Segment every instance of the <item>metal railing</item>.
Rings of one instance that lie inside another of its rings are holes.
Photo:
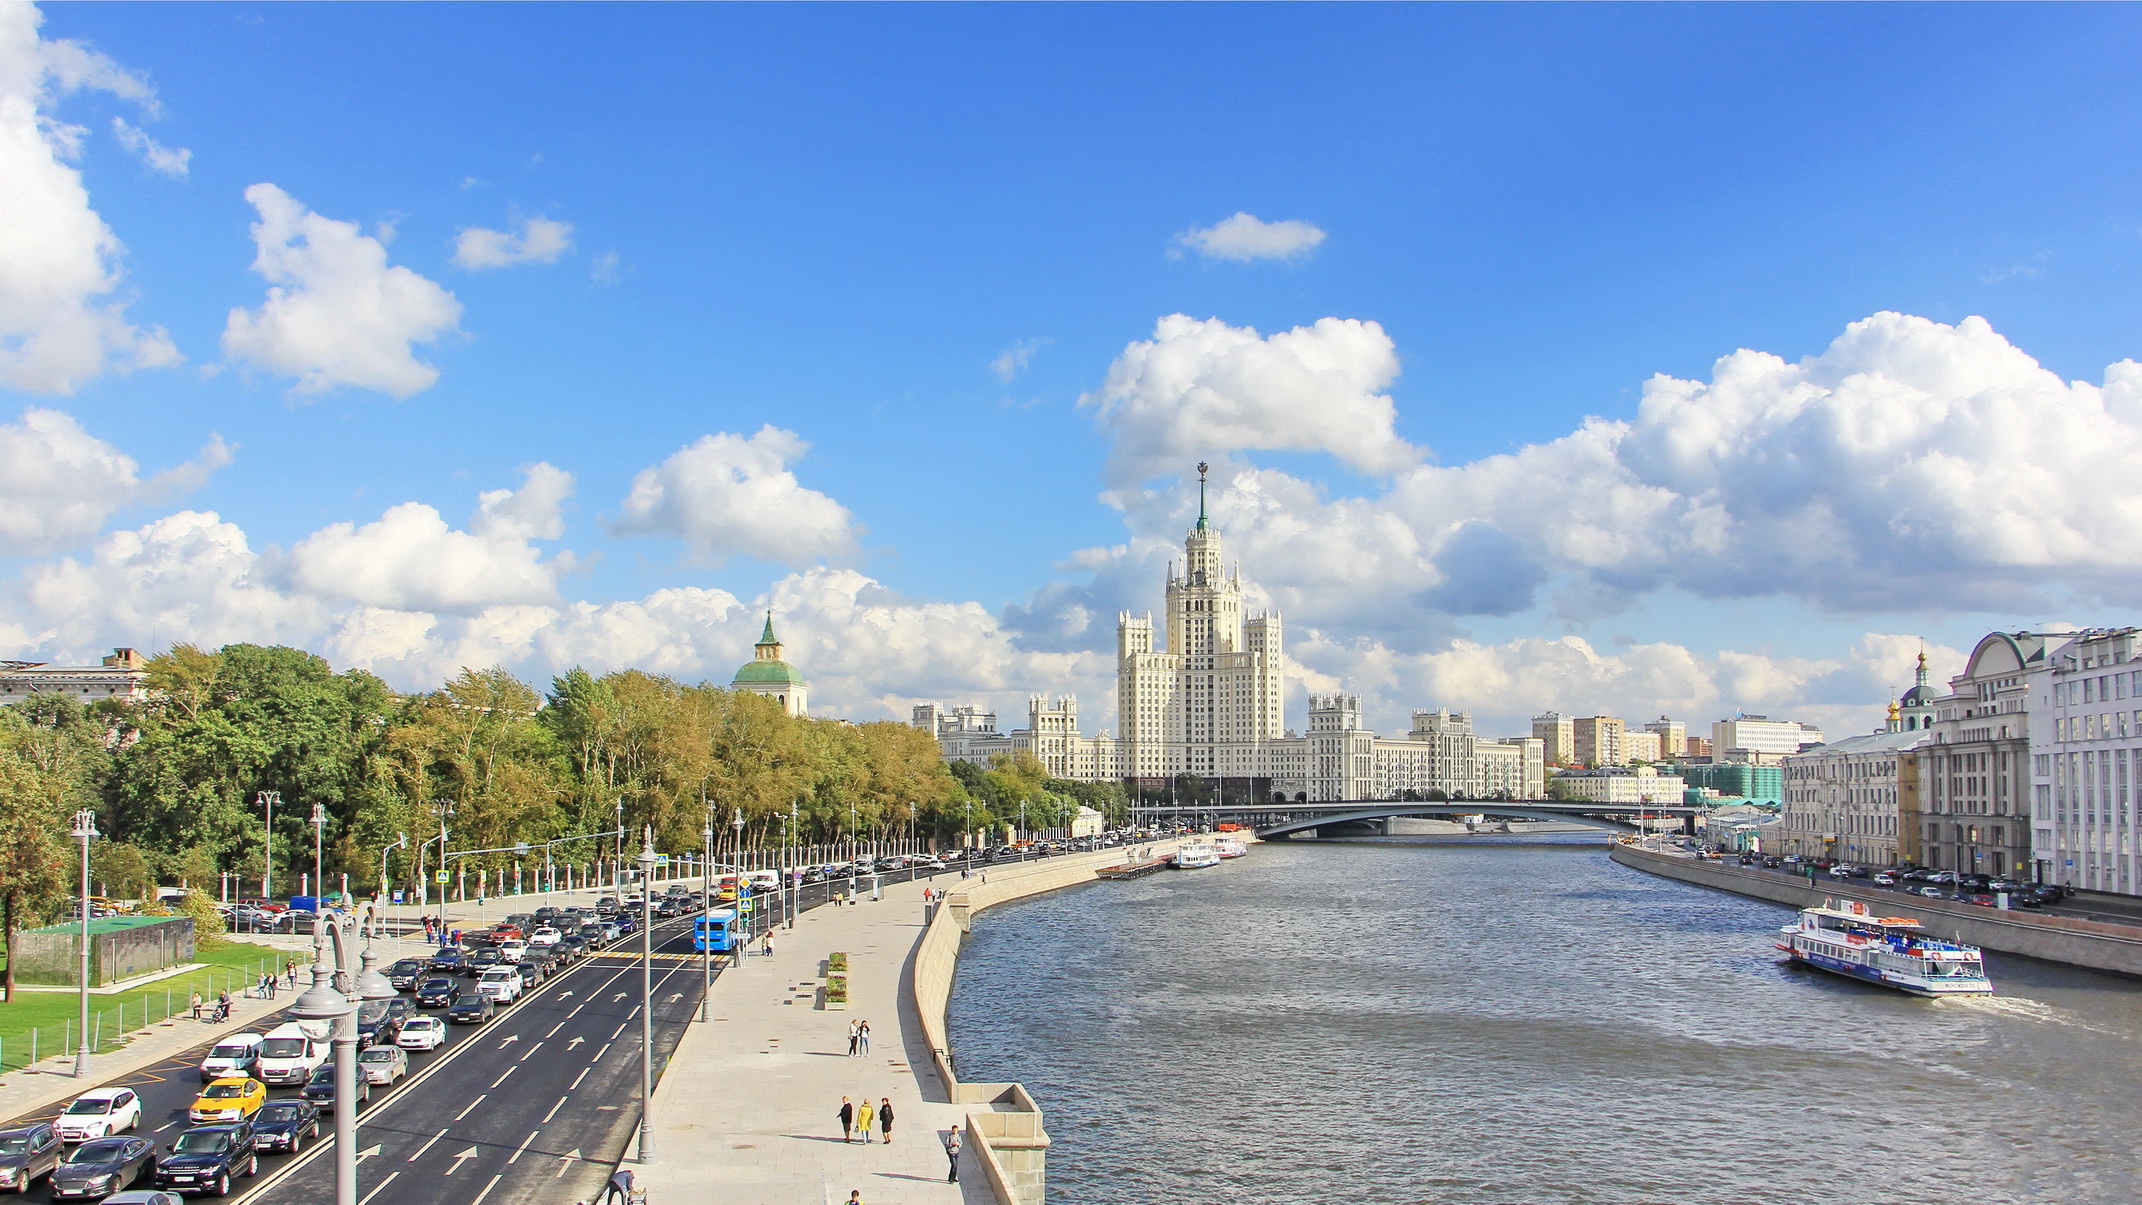
[[[191,1019],[191,994],[198,989],[203,997],[201,1020],[205,1023],[212,1015],[218,993],[227,990],[235,1000],[248,998],[271,968],[279,973],[289,954],[253,960],[242,967],[216,967],[172,977],[172,983],[112,995],[112,1004],[93,1010],[86,1044],[91,1055],[122,1044],[135,1032],[174,1018]],[[72,1056],[78,1045],[77,1022],[69,1017],[59,1026],[44,1025],[0,1039],[0,1072],[23,1069],[51,1056]]]

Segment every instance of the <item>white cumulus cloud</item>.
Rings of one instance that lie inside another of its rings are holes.
[[[531,217],[522,222],[518,231],[503,231],[484,228],[464,228],[456,235],[453,262],[463,268],[473,270],[493,269],[532,263],[553,263],[572,247],[572,225],[544,217]]]
[[[328,602],[349,602],[386,610],[472,613],[499,605],[549,602],[556,596],[557,574],[572,561],[547,560],[529,541],[562,535],[561,505],[572,492],[572,476],[545,463],[528,468],[522,488],[483,493],[470,531],[455,530],[429,505],[409,501],[390,508],[377,520],[366,524],[336,523],[311,534],[290,549],[287,574],[296,591]]]
[[[1395,433],[1396,407],[1385,392],[1401,368],[1393,342],[1377,322],[1330,318],[1263,338],[1255,329],[1175,314],[1160,319],[1150,340],[1131,342],[1111,366],[1102,385],[1079,400],[1094,409],[1110,441],[1109,480],[1117,490],[1217,454],[1250,450],[1325,452],[1364,474],[1388,475],[1419,461],[1423,453]]]
[[[0,425],[0,556],[51,551],[92,537],[112,513],[131,505],[158,500],[197,486],[231,457],[221,440],[212,440],[198,460],[143,479],[135,460],[85,430],[71,415],[50,409],[30,408],[16,422]]]
[[[164,147],[144,130],[131,124],[123,118],[115,116],[112,121],[115,134],[125,148],[140,157],[145,164],[153,170],[172,177],[183,177],[188,175],[192,153],[189,149]]]
[[[1188,249],[1208,258],[1242,261],[1291,258],[1311,251],[1326,238],[1326,232],[1313,224],[1298,220],[1264,221],[1246,212],[1239,212],[1211,226],[1188,231],[1178,236],[1169,253],[1176,257]]]
[[[67,393],[104,372],[173,365],[180,356],[161,328],[140,329],[126,320],[120,267],[123,245],[90,204],[81,176],[72,163],[87,132],[52,115],[57,98],[76,89],[102,90],[153,109],[154,96],[144,79],[74,41],[40,39],[41,14],[28,3],[0,4],[0,216],[0,364],[0,386],[44,393]]]
[[[432,386],[438,370],[416,358],[412,345],[432,342],[457,329],[462,307],[450,292],[406,267],[388,265],[385,244],[362,233],[357,225],[315,214],[275,185],[262,183],[244,192],[260,216],[251,231],[258,251],[252,267],[272,286],[260,308],[231,310],[222,340],[226,356],[295,380],[293,393],[317,395],[344,385],[406,397]]]
[[[670,535],[680,538],[701,555],[717,563],[734,553],[789,566],[852,556],[857,550],[858,527],[847,509],[828,495],[803,486],[789,468],[810,446],[794,433],[769,424],[750,437],[727,433],[710,434],[636,475],[613,529],[621,533]]]

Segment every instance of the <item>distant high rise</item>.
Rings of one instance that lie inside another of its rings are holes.
[[[1531,717],[1532,736],[1541,740],[1545,765],[1566,766],[1573,764],[1576,759],[1574,729],[1574,718],[1555,712],[1549,712]]]
[[[1577,763],[1592,766],[1615,766],[1628,764],[1622,738],[1626,725],[1621,719],[1609,716],[1592,716],[1574,720],[1574,756]]]

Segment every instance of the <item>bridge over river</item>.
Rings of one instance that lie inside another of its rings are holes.
[[[1131,810],[1132,823],[1151,825],[1212,825],[1230,823],[1253,829],[1260,838],[1273,839],[1353,824],[1398,818],[1447,818],[1475,815],[1498,819],[1566,821],[1618,832],[1635,832],[1646,825],[1655,830],[1659,819],[1679,819],[1684,831],[1693,832],[1693,816],[1701,809],[1686,805],[1547,800],[1497,801],[1448,801],[1347,800],[1312,802],[1135,805]]]

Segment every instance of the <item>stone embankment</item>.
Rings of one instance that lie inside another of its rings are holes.
[[[1614,861],[1649,873],[1798,908],[1820,905],[1826,899],[1854,898],[1887,913],[1916,916],[1929,931],[1989,950],[2142,977],[2142,927],[1981,906],[1908,895],[1847,880],[1817,879],[1813,881],[1769,871],[1616,844],[1609,853]]]

